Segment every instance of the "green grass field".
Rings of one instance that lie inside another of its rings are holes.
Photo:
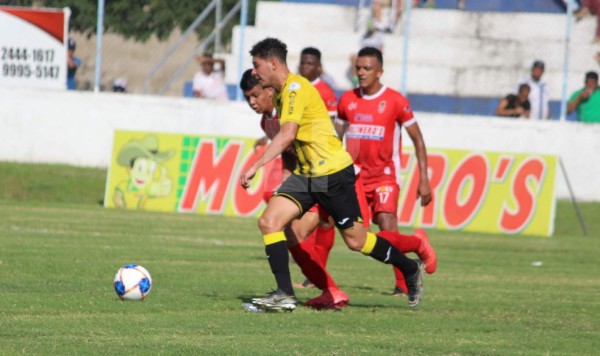
[[[346,249],[340,239],[336,242],[329,265],[330,273],[350,296],[351,304],[340,312],[311,310],[303,307],[291,313],[245,313],[240,305],[251,296],[268,292],[274,285],[254,219],[112,210],[101,207],[106,171],[65,166],[0,163],[0,354],[288,354],[514,355],[596,355],[600,342],[600,204],[580,204],[591,234],[583,237],[570,201],[558,202],[555,237],[545,238],[430,231],[430,238],[439,256],[438,272],[425,278],[425,298],[416,310],[409,310],[404,299],[390,297],[394,277],[391,269]],[[144,302],[121,302],[113,291],[112,279],[119,266],[136,262],[148,268],[155,283],[149,296]],[[316,290],[297,290],[301,302],[318,294]],[[296,266],[291,266],[294,280],[303,280]],[[542,267],[532,267],[533,261],[543,261]]]

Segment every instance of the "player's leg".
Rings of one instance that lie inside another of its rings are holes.
[[[286,237],[288,237],[288,247],[293,257],[307,278],[308,283],[322,290],[332,287],[338,288],[325,270],[323,263],[315,247],[315,240],[314,236],[320,221],[319,215],[311,210],[309,210],[298,220],[293,221],[289,228],[286,228]],[[294,285],[302,288],[304,283]]]
[[[295,220],[286,230],[286,237],[288,237],[288,247],[298,265],[307,279],[312,284],[321,290],[322,294],[307,301],[304,305],[317,309],[338,309],[343,307],[348,304],[349,298],[337,285],[326,270],[318,254],[315,249],[315,245],[310,240],[299,238],[301,236],[311,235],[319,224],[322,218],[317,213],[309,211],[299,220]]]
[[[367,231],[364,226],[354,184],[356,180],[353,165],[341,171],[325,177],[313,178],[314,185],[321,189],[320,184],[326,185],[327,189],[322,190],[318,193],[313,193],[314,199],[327,211],[331,214],[347,245],[350,249],[361,252],[381,262],[391,264],[399,268],[406,277],[409,295],[409,306],[415,306],[419,303],[422,293],[422,268],[420,263],[407,257],[390,244],[387,240]]]
[[[300,232],[297,236],[307,236],[302,243],[303,246],[309,246],[316,254],[320,265],[325,269],[330,251],[333,246],[335,236],[335,232],[333,222],[329,222],[330,219],[328,214],[319,208],[318,204],[309,209],[301,219],[302,223],[297,225],[307,225],[314,229],[311,231]],[[316,286],[311,281],[309,278],[300,283],[294,283],[294,286],[300,288],[311,288]]]
[[[315,238],[314,243],[315,249],[321,261],[324,268],[326,267],[330,252],[334,244],[335,238],[335,226],[332,219],[319,206],[319,223],[315,231],[316,231],[314,238]]]
[[[365,191],[373,192],[372,197],[371,205],[374,216],[374,221],[379,227],[382,232],[390,232],[383,234],[378,234],[385,238],[395,247],[403,253],[415,252],[426,265],[425,271],[430,274],[435,272],[437,265],[437,260],[435,252],[429,242],[425,231],[418,229],[411,235],[403,235],[398,232],[398,225],[397,214],[400,189],[399,185],[394,182],[389,182],[385,184],[378,184],[376,189],[365,188]],[[400,277],[398,273],[395,276]]]
[[[265,252],[272,272],[276,281],[277,289],[273,292],[264,297],[252,299],[252,303],[266,309],[281,310],[291,310],[295,309],[297,303],[294,295],[289,268],[289,258],[284,227],[300,213],[298,206],[292,201],[284,197],[274,196],[269,201],[265,210],[259,219],[259,227],[263,236],[263,240],[265,245]]]

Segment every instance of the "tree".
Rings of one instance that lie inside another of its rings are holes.
[[[145,41],[155,34],[159,40],[167,39],[175,28],[185,30],[209,4],[211,0],[105,0],[104,30],[121,34],[126,38],[133,38],[139,41]],[[70,29],[90,35],[96,32],[97,14],[97,0],[3,0],[2,5],[62,8],[67,7],[71,9]],[[209,16],[197,30],[199,36],[207,35],[215,26],[214,16]],[[249,0],[249,23],[254,23],[254,14],[257,0]],[[224,14],[236,4],[237,0],[222,0]],[[230,24],[227,30],[232,28],[234,24]]]

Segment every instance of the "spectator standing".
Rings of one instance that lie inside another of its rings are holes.
[[[510,117],[518,117],[529,118],[530,112],[530,103],[528,99],[530,92],[530,88],[528,84],[525,83],[520,85],[517,95],[511,94],[509,95],[500,102],[497,107],[495,113],[497,116]]]
[[[381,52],[383,52],[384,42],[384,36],[382,31],[378,30],[376,25],[372,22],[370,22],[367,27],[367,31],[366,32],[361,39],[359,45],[359,50],[360,50],[366,47],[372,47],[377,49]],[[357,56],[356,52],[350,55],[350,66],[348,72],[348,76],[354,88],[358,85],[358,79],[355,70],[355,63]]]
[[[398,23],[401,17],[404,4],[404,0],[397,0],[394,8],[393,4],[393,0],[372,0],[371,9],[372,15],[375,22],[374,24],[376,29],[379,31],[391,33]],[[383,17],[382,13],[384,7],[391,7],[390,11],[394,11],[393,23],[387,23],[383,21]],[[413,8],[419,4],[419,0],[408,0],[413,2]]]
[[[598,86],[598,73],[591,71],[585,74],[585,87],[573,93],[568,104],[567,111],[569,114],[576,110],[577,112],[579,121],[591,123],[600,123],[600,92]]]
[[[76,43],[74,39],[70,38],[68,40],[67,65],[67,90],[77,90],[76,73],[78,69],[81,64],[80,58],[76,57],[74,54],[76,47]]]
[[[203,98],[218,100],[228,100],[227,90],[224,78],[225,67],[225,63],[223,59],[213,58],[212,53],[206,53],[198,58],[202,69],[193,77],[193,96]]]
[[[600,0],[581,0],[581,7],[575,12],[575,16],[578,21],[591,14],[596,15],[597,19],[596,31],[595,36],[592,43],[600,43]]]
[[[545,69],[545,65],[543,61],[539,60],[535,60],[533,63],[530,76],[520,81],[517,85],[516,91],[517,93],[521,84],[528,84],[530,88],[529,98],[530,106],[530,118],[535,120],[548,119],[550,118],[549,98],[549,93],[547,83],[542,79]]]

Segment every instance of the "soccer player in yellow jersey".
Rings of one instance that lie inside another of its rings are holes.
[[[297,168],[281,185],[274,197],[270,199],[258,222],[265,245],[266,255],[277,284],[277,290],[264,297],[251,299],[253,304],[265,310],[294,310],[297,304],[290,276],[286,239],[297,239],[288,225],[291,221],[300,216],[316,203],[331,215],[345,242],[351,250],[359,251],[379,261],[393,265],[402,271],[406,278],[408,290],[408,302],[411,307],[418,305],[422,295],[422,274],[424,266],[421,262],[410,259],[391,245],[386,239],[369,232],[362,225],[362,218],[354,184],[356,178],[351,156],[347,153],[335,132],[327,110],[318,92],[307,79],[291,73],[286,63],[287,47],[283,42],[273,38],[267,38],[254,45],[250,52],[254,69],[253,73],[263,87],[271,87],[275,90],[274,102],[280,117],[280,130],[256,162],[240,175],[240,184],[247,189],[258,169],[281,154],[291,144],[299,158]]]

